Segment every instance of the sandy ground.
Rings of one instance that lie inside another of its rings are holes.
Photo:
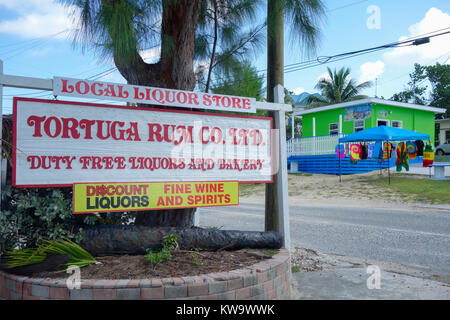
[[[369,181],[380,178],[380,171],[374,171],[369,173],[349,175],[342,176],[340,181],[339,176],[320,174],[289,174],[288,182],[289,204],[296,204],[321,205],[331,205],[386,208],[400,207],[405,208],[405,206],[414,208],[427,207],[436,207],[450,210],[450,203],[446,204],[432,205],[428,203],[420,202],[411,197],[407,197],[393,192],[386,186],[375,186]],[[262,203],[265,197],[265,188],[263,184],[255,185],[250,189],[244,189],[241,193],[241,201]],[[408,178],[415,179],[428,179],[428,176],[418,175],[408,175]],[[382,175],[387,178],[387,173],[384,169]],[[397,174],[391,172],[391,176]]]

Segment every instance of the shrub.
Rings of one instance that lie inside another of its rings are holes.
[[[178,249],[178,236],[175,234],[170,234],[163,237],[162,248],[159,250],[146,249],[147,254],[145,257],[146,260],[149,261],[154,270],[159,264],[172,258],[172,252]]]
[[[86,215],[77,217],[72,214],[72,190],[69,188],[45,188],[19,189],[8,186],[2,190],[1,198],[2,202],[2,211],[0,215],[0,253],[7,248],[23,249],[23,248],[35,247],[39,238],[44,238],[52,240],[66,237],[78,242],[81,240],[82,234],[77,230],[76,226],[80,224],[94,224],[98,219],[95,215]]]

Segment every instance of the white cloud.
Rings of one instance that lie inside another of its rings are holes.
[[[374,80],[385,71],[384,70],[385,64],[380,60],[379,60],[375,62],[367,62],[361,65],[360,68],[360,75],[358,79],[359,83],[367,81],[371,81]]]
[[[161,47],[159,46],[148,49],[140,51],[140,54],[143,60],[148,63],[153,63],[157,62],[160,58],[161,52]]]
[[[292,92],[294,92],[294,94],[298,95],[306,91],[305,89],[301,87],[297,87],[297,88],[292,89]]]
[[[429,43],[424,44],[417,46],[398,47],[388,52],[383,55],[386,63],[390,63],[405,66],[414,63],[427,64],[434,63],[435,60],[450,53],[450,34],[446,34],[431,38]],[[419,22],[408,27],[409,35],[400,37],[399,41],[425,34],[442,29],[450,27],[450,16],[447,14],[436,8],[430,8],[423,19]]]
[[[326,80],[331,80],[331,79],[328,72],[326,72],[322,74],[317,77],[317,82],[318,82],[323,79]]]
[[[54,38],[64,40],[68,38],[69,33],[65,32],[55,35],[57,33],[66,30],[72,30],[76,28],[76,24],[74,21],[73,14],[77,9],[73,6],[65,6],[57,2],[50,0],[1,0],[0,7],[4,7],[17,13],[17,17],[15,19],[0,21],[0,32],[20,36],[24,38],[36,38],[47,37],[54,34]]]

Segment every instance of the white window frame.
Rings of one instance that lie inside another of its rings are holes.
[[[331,135],[338,134],[339,132],[339,124],[337,123],[329,123],[329,135]],[[336,128],[335,129],[331,129],[331,125],[336,125]],[[333,130],[333,134],[332,132]]]
[[[383,121],[387,122],[387,126],[390,126],[390,120],[386,119],[377,119],[377,124],[376,122],[377,126],[379,126],[378,123],[378,121]]]
[[[403,128],[403,121],[401,120],[391,120],[391,126],[394,127],[393,124],[395,122],[400,124],[401,125],[395,128]]]
[[[354,120],[354,132],[357,132],[365,129],[365,120],[363,119],[357,119],[359,120]],[[362,130],[361,127],[361,126],[356,127],[358,126],[356,126],[357,121],[362,121]],[[357,128],[361,130],[356,131],[358,130],[356,130]]]

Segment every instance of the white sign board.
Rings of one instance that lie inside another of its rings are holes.
[[[14,98],[14,123],[13,186],[24,187],[70,186],[75,183],[108,182],[197,181],[209,181],[272,182],[272,122],[271,118],[186,111],[118,106],[22,98]]]
[[[252,98],[187,91],[163,88],[141,86],[125,84],[121,84],[59,77],[53,77],[53,94],[59,96],[64,96],[110,100],[165,106],[206,109],[235,112],[256,113],[256,99]]]

